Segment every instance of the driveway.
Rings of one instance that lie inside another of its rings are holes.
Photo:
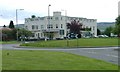
[[[4,50],[8,49],[6,50],[10,49],[8,50],[44,50],[55,51],[59,51],[66,52],[79,55],[93,58],[101,60],[115,64],[118,64],[118,59],[119,57],[120,58],[119,56],[118,58],[118,52],[118,51],[114,49],[118,49],[118,47],[103,47],[99,48],[101,47],[97,48],[79,48],[65,49],[61,48],[57,49],[51,48],[53,49],[45,48],[47,49],[43,48],[27,48],[23,47],[25,48],[21,47],[17,47],[20,45],[18,44],[3,44],[1,49]]]

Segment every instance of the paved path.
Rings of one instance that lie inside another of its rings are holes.
[[[25,48],[19,47],[18,49],[19,44],[3,44],[2,47],[3,51],[4,49],[15,50],[44,50],[55,51],[59,51],[71,53],[84,56],[93,58],[106,61],[114,64],[118,64],[118,57],[119,59],[118,55],[118,51],[114,49],[118,49],[118,47],[105,47],[99,48],[101,47],[97,48],[77,48],[65,49],[61,48],[57,49],[52,48],[54,49],[45,48],[47,49],[43,48],[27,48],[23,47]]]

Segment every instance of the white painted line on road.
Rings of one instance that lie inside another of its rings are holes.
[[[96,54],[96,52],[91,52],[89,51],[88,53]]]
[[[118,56],[114,55],[107,54],[106,56],[117,57],[118,59]]]
[[[105,47],[103,48],[78,48],[79,49],[118,49],[118,47]],[[76,49],[77,49],[77,48],[76,48]]]

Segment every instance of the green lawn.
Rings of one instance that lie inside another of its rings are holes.
[[[0,72],[2,69],[2,50],[0,50]]]
[[[0,41],[0,44],[16,44],[21,42],[15,41]]]
[[[29,43],[23,44],[20,46],[24,46],[37,47],[50,47],[48,48],[53,47],[89,47],[104,46],[118,46],[118,38],[91,38],[87,39],[81,38],[82,39],[78,39],[64,40],[58,40],[44,41],[40,41],[33,43]]]
[[[3,70],[117,70],[118,68],[118,66],[113,64],[109,63],[99,60],[94,59],[81,56],[68,53],[61,52],[49,51],[33,51],[29,50],[31,51],[15,50],[3,50],[3,55],[2,60],[3,66]],[[9,55],[6,54],[9,53]]]

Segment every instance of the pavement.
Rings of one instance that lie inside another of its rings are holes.
[[[97,59],[105,61],[110,63],[117,64],[117,65],[120,64],[119,62],[118,64],[118,60],[120,57],[118,55],[118,50],[115,50],[119,48],[117,47],[95,47],[97,48],[93,47],[95,48],[90,47],[89,49],[89,47],[85,48],[80,47],[82,48],[69,48],[71,49],[65,48],[67,49],[63,48],[34,48],[20,47],[19,44],[2,44],[2,47],[0,49],[5,50],[43,50],[56,51],[60,51],[74,54],[88,57]]]

